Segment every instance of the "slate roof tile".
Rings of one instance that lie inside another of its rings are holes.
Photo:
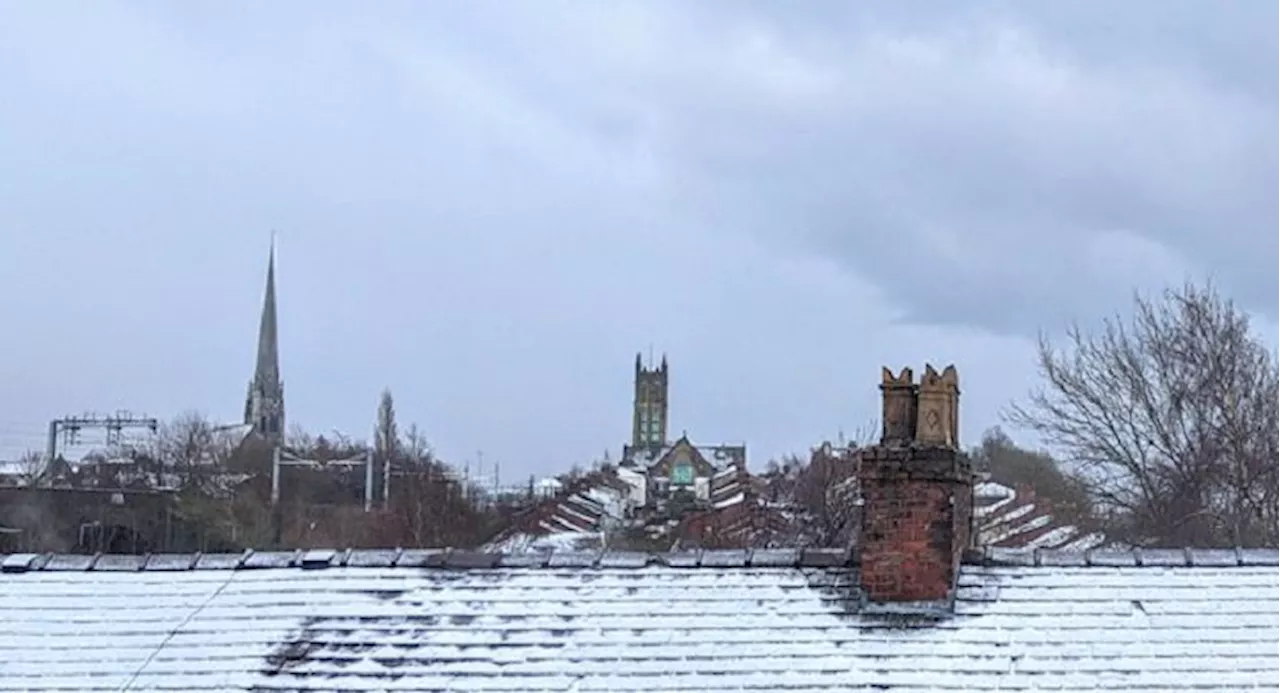
[[[703,551],[700,558],[699,565],[703,567],[724,568],[743,567],[747,565],[748,557],[747,549],[732,549],[712,550],[708,549]]]
[[[835,566],[846,565],[850,560],[849,552],[841,549],[823,548],[805,548],[800,551],[800,566]]]
[[[246,557],[205,555],[205,569],[174,570],[181,556],[131,572],[112,572],[90,557],[0,558],[11,569],[0,576],[0,690],[363,691],[807,691],[991,691],[998,690],[1229,691],[1280,686],[1280,574],[1276,552],[1186,552],[1180,565],[1170,557],[1113,567],[1073,559],[1080,554],[1040,552],[1037,565],[1000,565],[989,557],[961,569],[952,616],[929,619],[879,616],[859,610],[856,566],[787,565],[767,568],[750,559],[723,561],[717,552],[678,554],[661,561],[632,554],[543,555],[536,567],[508,567],[514,556],[483,558],[467,552],[433,552],[392,567],[385,553],[357,552],[304,570],[305,553],[257,570],[207,569],[212,564],[233,568]],[[476,568],[447,565],[452,559],[481,564]],[[422,567],[430,555],[441,567]]]
[[[349,554],[346,562],[346,566],[357,567],[392,567],[400,556],[399,550],[352,550]]]
[[[444,562],[446,566],[451,568],[470,569],[493,568],[497,567],[501,556],[495,553],[489,553],[467,550],[465,551],[452,551],[446,554]]]
[[[413,549],[401,551],[395,563],[396,567],[440,567],[444,564],[446,549]]]
[[[526,553],[516,553],[502,554],[498,563],[499,567],[506,568],[539,568],[548,566],[550,558],[550,554],[545,552],[528,552]]]
[[[1148,566],[1182,566],[1189,565],[1190,559],[1187,550],[1183,549],[1141,549],[1134,552],[1136,561],[1141,565]]]
[[[637,568],[644,567],[651,562],[651,557],[649,553],[639,552],[610,551],[604,553],[599,560],[600,567],[605,568]]]
[[[198,554],[195,564],[195,569],[200,570],[218,570],[233,569],[241,567],[252,552],[247,551],[242,554]]]
[[[316,569],[328,567],[341,564],[341,559],[345,558],[345,555],[331,549],[314,549],[303,552],[296,560],[301,567],[307,569]]]
[[[299,562],[303,552],[299,551],[275,551],[250,553],[243,561],[242,567],[246,569],[281,568],[293,566]]]
[[[1096,566],[1121,567],[1129,567],[1138,565],[1138,560],[1134,551],[1128,550],[1096,550],[1088,553],[1087,558],[1088,564]]]
[[[144,569],[150,571],[181,570],[191,570],[195,565],[198,555],[186,554],[153,554],[148,557]]]
[[[1280,563],[1280,550],[1273,548],[1268,549],[1263,548],[1261,549],[1239,549],[1238,552],[1240,556],[1240,564],[1247,566],[1273,566]]]
[[[24,572],[35,567],[37,562],[42,556],[38,554],[23,553],[19,554],[6,555],[0,563],[0,569],[4,572]]]
[[[88,570],[96,560],[97,556],[93,555],[55,555],[50,557],[44,567],[46,570],[57,571]]]
[[[93,565],[93,571],[109,571],[124,572],[141,570],[146,562],[147,557],[143,555],[102,554]]]
[[[783,549],[752,549],[750,561],[752,566],[763,567],[786,567],[799,565],[800,553],[799,549]]]
[[[701,550],[685,550],[663,554],[659,556],[660,562],[664,565],[675,568],[693,568],[699,565],[701,558]]]
[[[1188,549],[1191,565],[1202,567],[1229,567],[1239,565],[1240,556],[1236,550],[1226,549]]]
[[[552,568],[564,568],[568,567],[583,568],[593,567],[601,557],[601,552],[565,551],[552,552],[549,559],[548,566]]]

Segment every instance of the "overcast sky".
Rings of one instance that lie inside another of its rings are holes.
[[[290,424],[368,435],[381,388],[392,387],[402,427],[416,421],[447,460],[499,460],[508,479],[617,453],[629,436],[634,353],[669,354],[673,429],[703,443],[746,441],[752,465],[869,426],[878,415],[879,367],[955,363],[961,372],[963,437],[972,442],[1035,383],[1034,334],[1126,308],[1132,292],[1207,276],[1253,313],[1272,346],[1277,332],[1277,5],[1264,0],[1233,2],[690,2],[63,2],[0,1],[0,453],[40,446],[46,421],[62,413],[130,409],[168,418],[190,408],[227,422],[239,420],[251,371],[270,231],[277,230],[282,365]]]

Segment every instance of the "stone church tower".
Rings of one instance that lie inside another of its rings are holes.
[[[274,241],[270,251],[258,338],[256,364],[253,378],[249,385],[245,408],[245,424],[253,425],[253,432],[273,445],[282,442],[285,425],[284,392],[280,376],[274,269]]]
[[[632,449],[650,449],[659,448],[666,444],[668,425],[668,363],[664,354],[660,366],[656,368],[643,366],[641,359],[641,355],[637,352],[635,364],[635,394],[634,403]]]

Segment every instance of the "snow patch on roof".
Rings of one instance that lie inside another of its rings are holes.
[[[516,554],[536,552],[574,551],[586,548],[592,548],[601,546],[601,534],[593,532],[567,531],[556,531],[545,535],[534,535],[525,533],[517,534],[484,547],[486,551],[508,554]]]
[[[712,504],[713,509],[722,509],[744,502],[746,499],[744,492],[740,492],[736,494]]]

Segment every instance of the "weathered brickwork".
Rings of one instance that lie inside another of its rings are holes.
[[[923,405],[942,408],[942,430],[927,439],[937,443],[922,443],[913,428],[921,418],[909,370],[903,370],[904,377],[893,378],[887,370],[883,385],[886,428],[881,444],[862,450],[858,465],[858,477],[863,505],[859,525],[859,543],[862,586],[869,600],[879,602],[943,601],[951,595],[964,551],[970,544],[973,498],[973,474],[966,456],[957,449],[955,430],[958,393],[954,368],[947,368],[947,401],[940,404],[937,398]]]

